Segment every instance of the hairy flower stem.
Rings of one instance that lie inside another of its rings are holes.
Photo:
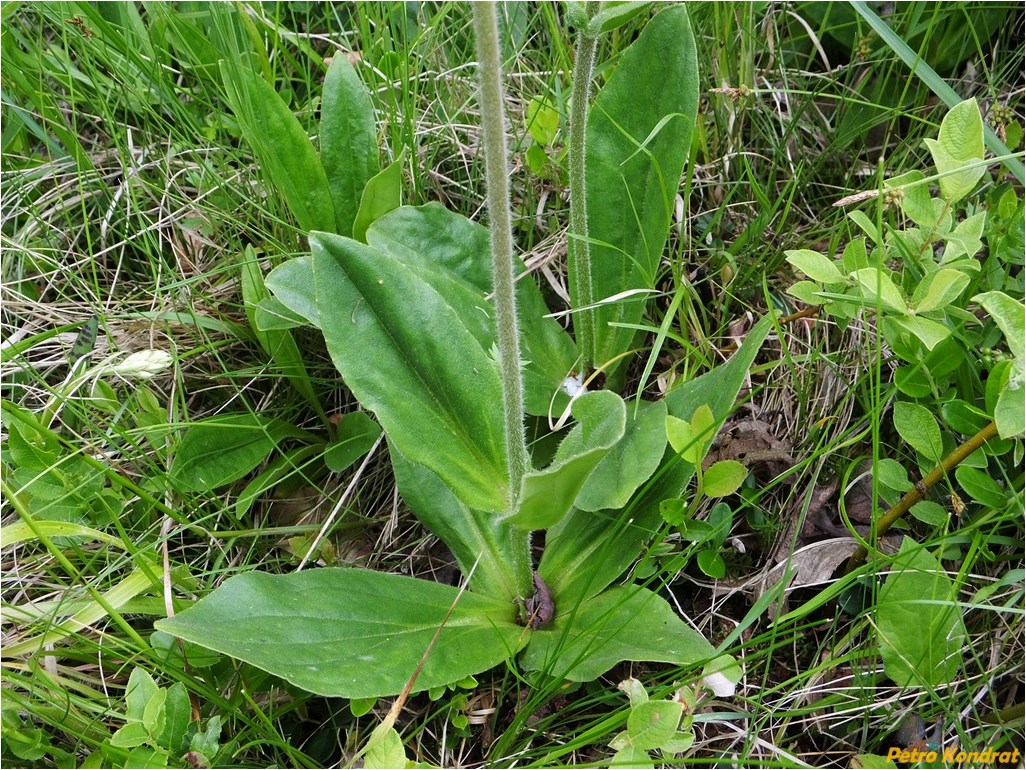
[[[594,302],[591,273],[590,250],[588,239],[586,188],[586,128],[591,86],[597,46],[597,37],[591,36],[585,24],[578,32],[573,75],[568,161],[570,200],[568,256],[569,268],[570,294],[578,311],[573,317],[578,348],[582,356],[581,370],[586,372],[593,367],[596,347],[595,326],[595,310],[589,308]],[[599,9],[599,2],[586,2],[586,19],[591,19]]]
[[[483,134],[482,139],[493,268],[493,283],[500,371],[503,393],[504,427],[510,489],[510,513],[519,493],[522,479],[531,466],[525,439],[519,332],[516,312],[514,248],[512,238],[503,88],[496,2],[479,2],[472,5],[480,85],[479,99]],[[530,560],[530,538],[517,531],[512,533],[514,555],[513,569],[518,588],[524,598],[531,596],[533,588]]]

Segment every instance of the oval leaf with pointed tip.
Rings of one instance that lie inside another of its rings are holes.
[[[962,649],[967,635],[957,594],[943,567],[929,551],[906,537],[879,595],[876,619],[877,635],[886,673],[899,687],[912,686],[928,688],[951,682],[962,666]]]
[[[408,267],[354,240],[317,232],[311,236],[315,291],[321,327],[333,362],[360,403],[375,414],[390,440],[404,456],[431,469],[471,508],[487,511],[505,510],[509,493],[504,443],[501,387],[495,361],[487,354],[446,299]]]
[[[591,681],[622,661],[642,661],[671,663],[681,665],[696,664],[713,658],[715,653],[710,643],[676,615],[668,603],[652,591],[639,586],[625,586],[613,588],[586,601],[578,607],[564,602],[557,608],[559,612],[551,629],[534,632],[520,661],[528,670],[543,670],[557,677],[578,681]]]
[[[402,691],[426,652],[431,650],[411,692],[452,683],[502,663],[519,648],[525,630],[514,622],[514,605],[465,592],[460,596],[458,588],[407,577],[354,568],[327,568],[282,575],[253,572],[234,576],[189,609],[156,623],[157,629],[246,662],[308,691],[328,697],[364,698],[395,695]]]
[[[302,230],[334,230],[335,216],[326,175],[316,151],[301,124],[272,86],[254,72],[222,61],[221,72],[228,100],[246,138],[261,166],[286,202]]]
[[[516,512],[507,519],[508,523],[529,530],[544,529],[558,522],[570,509],[586,481],[600,461],[624,434],[626,415],[626,407],[621,398],[610,391],[598,391],[583,395],[574,402],[573,413],[578,422],[560,445],[551,463],[546,469],[525,474],[522,483]]]
[[[656,14],[622,56],[590,109],[586,126],[587,212],[593,303],[631,289],[651,289],[670,228],[672,212],[697,115],[699,82],[695,44],[687,9],[677,5]],[[586,356],[595,363],[607,362],[629,348],[636,332],[630,325],[640,323],[646,306],[639,301],[607,303],[588,311],[595,316],[595,349]],[[573,306],[579,309],[587,303],[580,296],[571,296]]]
[[[656,470],[663,456],[666,445],[664,426],[666,415],[665,403],[661,400],[654,402],[642,402],[627,422],[624,435],[600,462],[585,483],[575,502],[578,508],[588,511],[623,508],[628,503],[631,496]]]
[[[176,486],[184,491],[201,492],[211,490],[238,480],[257,466],[273,451],[283,434],[277,421],[250,413],[238,413],[221,415],[193,423],[182,438],[172,463],[170,474]]]
[[[366,184],[378,171],[378,154],[373,105],[368,91],[346,56],[339,51],[333,58],[325,78],[322,95],[320,134],[321,160],[324,168],[334,207],[338,233],[350,237]]]

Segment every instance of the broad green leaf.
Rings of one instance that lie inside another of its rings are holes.
[[[150,733],[146,726],[140,722],[130,722],[112,734],[109,740],[111,746],[119,748],[133,748],[147,743],[150,739]]]
[[[271,86],[253,71],[221,61],[221,71],[228,100],[241,126],[243,134],[263,169],[288,205],[300,228],[307,232],[315,230],[334,231],[335,217],[326,175],[312,143],[296,117]]]
[[[936,216],[928,186],[922,183],[926,176],[921,171],[915,170],[894,177],[885,181],[885,187],[890,190],[900,190],[900,205],[902,212],[918,226],[931,231],[936,224]]]
[[[233,482],[243,477],[267,458],[287,432],[280,421],[250,413],[235,413],[221,415],[192,423],[179,443],[170,471],[171,478],[179,489],[189,492],[205,492]]]
[[[940,178],[939,183],[942,197],[950,204],[967,196],[986,172],[986,165],[977,162],[984,158],[984,134],[982,117],[975,99],[968,99],[951,108],[942,121],[938,138],[924,140],[931,153]]]
[[[257,321],[258,309],[261,302],[272,300],[265,285],[263,275],[252,246],[247,245],[241,265],[241,285],[246,314],[257,341],[297,392],[311,405],[322,420],[326,422],[327,418],[314,390],[301,353],[292,335],[288,330],[273,329],[261,329]]]
[[[550,527],[562,518],[570,509],[586,481],[598,464],[624,435],[626,415],[626,408],[621,398],[611,391],[599,391],[583,395],[574,401],[572,412],[578,422],[562,442],[548,467],[543,470],[529,472],[524,476],[515,512],[506,521],[523,529],[534,530]]]
[[[540,145],[545,146],[552,144],[557,135],[559,123],[559,112],[545,100],[535,97],[529,101],[526,112],[526,126],[533,139]]]
[[[515,562],[526,550],[524,543],[528,534],[500,522],[494,514],[472,510],[459,500],[439,476],[424,466],[409,461],[393,446],[389,447],[396,483],[402,498],[421,522],[450,548],[463,574],[470,575],[470,588],[476,593],[511,602],[524,593],[517,581]]]
[[[363,698],[395,695],[402,691],[426,652],[431,650],[411,692],[448,684],[498,665],[519,649],[524,630],[514,622],[515,605],[466,592],[458,597],[458,588],[417,579],[356,568],[326,568],[281,575],[252,572],[234,576],[189,609],[157,623],[157,629],[249,663],[310,692],[329,697]]]
[[[668,414],[664,421],[666,434],[669,445],[676,453],[692,464],[697,463],[701,443],[695,436],[690,422]]]
[[[579,681],[592,681],[621,661],[642,661],[694,665],[714,657],[714,651],[709,642],[678,617],[668,603],[656,594],[640,586],[623,586],[610,589],[576,607],[557,596],[557,615],[553,627],[534,632],[521,658],[522,665],[529,670],[544,670],[556,677]]]
[[[674,738],[683,712],[683,703],[673,700],[650,700],[632,707],[628,716],[627,727],[631,745],[638,749],[645,750],[659,749]]]
[[[929,551],[906,538],[878,597],[876,612],[877,635],[886,674],[900,687],[930,688],[951,683],[962,669],[962,652],[967,636],[956,592],[943,567]]]
[[[866,245],[866,239],[862,237],[854,238],[846,245],[842,254],[842,265],[845,271],[850,273],[869,266],[868,255]]]
[[[125,694],[127,720],[132,721],[143,722],[147,706],[160,690],[150,674],[142,668],[134,668],[131,672]]]
[[[353,239],[365,242],[367,230],[376,220],[401,206],[402,202],[402,171],[405,160],[405,149],[394,162],[368,180],[364,188],[353,226]]]
[[[624,508],[631,496],[656,470],[665,452],[666,438],[664,431],[664,422],[666,415],[665,402],[640,402],[637,412],[630,411],[623,436],[602,459],[588,478],[576,499],[575,504],[580,510],[593,511]]]
[[[819,253],[808,249],[785,251],[786,261],[814,281],[828,284],[843,283],[845,278],[833,261]]]
[[[418,207],[401,207],[375,222],[367,232],[368,243],[382,253],[390,255],[406,265],[425,268],[420,275],[452,302],[456,290],[443,288],[457,283],[470,292],[466,311],[457,308],[466,322],[479,320],[482,337],[479,341],[486,350],[491,349],[495,335],[492,308],[482,300],[492,291],[490,239],[486,228],[446,209],[436,202]],[[560,414],[570,401],[559,386],[574,366],[577,356],[574,342],[556,319],[545,317],[549,311],[532,275],[525,275],[517,281],[517,308],[521,334],[521,354],[526,361],[523,372],[526,410],[533,415]],[[518,264],[518,273],[524,269]]]
[[[660,468],[623,510],[591,512],[574,510],[546,533],[546,546],[537,570],[561,602],[574,604],[601,591],[624,573],[641,553],[645,544],[662,525],[659,507],[663,500],[680,497],[693,472],[693,466],[680,460],[672,449],[667,449]],[[704,404],[710,407],[719,425],[729,415],[754,359],[771,328],[772,319],[766,318],[757,323],[748,333],[740,349],[730,360],[709,372],[678,386],[664,397],[668,411],[680,419],[690,420],[696,408]]]
[[[623,55],[591,107],[586,127],[587,215],[590,242],[591,296],[596,302],[631,289],[652,289],[669,230],[674,202],[697,115],[699,81],[694,41],[687,9],[677,5],[655,15]],[[644,311],[644,302],[622,301],[604,304],[588,312],[594,314],[596,334],[595,348],[588,357],[599,365],[630,349],[636,330],[611,324],[640,324]],[[571,296],[572,306],[579,309],[585,304],[579,296]]]
[[[869,267],[852,273],[862,288],[864,296],[871,301],[875,302],[878,300],[883,307],[901,314],[907,313],[907,308],[903,297],[900,291],[891,279],[885,269]]]
[[[799,281],[787,288],[787,293],[807,304],[817,306],[827,304],[830,301],[818,295],[820,288],[815,282],[809,281]]]
[[[988,473],[982,470],[961,465],[955,469],[955,477],[961,487],[972,500],[988,508],[999,510],[1003,509],[1008,501],[1005,491],[1001,487]]]
[[[337,233],[346,236],[353,236],[353,229],[361,199],[368,182],[379,170],[377,141],[373,105],[368,91],[346,56],[341,52],[336,52],[328,69],[323,86],[319,139],[321,158],[330,192],[335,214]]]
[[[1004,439],[1022,435],[1026,430],[1026,406],[1021,389],[1015,390],[1007,387],[999,394],[994,412],[994,417],[1000,437]]]
[[[911,316],[888,316],[883,319],[885,333],[893,326],[901,329],[915,336],[928,350],[932,351],[951,336],[952,330],[943,324],[925,317]]]
[[[366,413],[357,411],[344,415],[337,426],[336,439],[325,449],[324,460],[327,467],[334,472],[340,472],[349,467],[369,451],[381,433],[381,428]]]
[[[982,306],[994,320],[1003,333],[1011,353],[1017,360],[1022,361],[1026,356],[1026,305],[1022,302],[1014,299],[1003,292],[997,291],[991,291],[975,295],[972,300]]]
[[[941,527],[948,521],[950,517],[948,513],[943,507],[936,503],[931,501],[920,501],[909,508],[909,513],[918,520],[923,522],[931,526]]]
[[[423,464],[439,475],[464,503],[475,509],[497,511],[507,508],[509,496],[501,405],[501,389],[497,367],[444,297],[406,266],[352,240],[322,233],[311,236],[318,310],[329,353],[347,385],[364,407],[373,412],[396,448],[411,461]]]
[[[706,496],[714,498],[726,497],[736,492],[748,476],[748,469],[738,461],[732,460],[724,460],[715,463],[706,470],[702,478],[703,484],[703,492]]]
[[[894,403],[893,412],[893,421],[896,429],[904,441],[926,457],[930,462],[939,463],[943,455],[943,444],[940,430],[934,417],[928,409],[916,403],[900,401]]]
[[[293,313],[305,319],[314,326],[320,328],[320,319],[314,289],[313,257],[306,255],[288,260],[272,270],[265,279],[265,285],[273,293],[275,298]]]
[[[187,737],[190,724],[192,720],[192,709],[189,695],[183,683],[177,682],[167,689],[167,695],[164,705],[164,728],[157,737],[157,744],[174,756],[179,757],[187,751]]]
[[[916,312],[925,312],[945,307],[956,299],[969,284],[969,277],[960,271],[947,268],[942,268],[924,278],[919,284],[913,294],[911,303]]]
[[[875,244],[879,245],[882,239],[879,230],[874,222],[861,210],[856,210],[848,213],[848,218],[852,220],[869,238]]]
[[[368,770],[396,768],[406,768],[409,763],[406,753],[405,747],[399,734],[394,728],[389,728],[383,735],[381,739],[369,747],[364,757],[363,766]]]

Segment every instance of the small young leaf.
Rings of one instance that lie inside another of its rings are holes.
[[[790,286],[787,290],[788,293],[807,304],[816,306],[828,304],[831,301],[819,295],[820,287],[815,282],[809,281],[798,281]]]
[[[546,100],[535,97],[530,100],[526,112],[526,123],[528,131],[537,143],[542,146],[551,145],[555,139],[558,131],[559,121],[559,113]]]
[[[578,422],[561,444],[547,469],[525,473],[518,498],[517,510],[504,521],[523,529],[535,530],[552,526],[568,512],[588,478],[601,460],[624,434],[626,415],[626,408],[621,398],[610,391],[598,391],[580,396],[573,404],[573,414]]]
[[[912,334],[921,341],[926,348],[931,351],[951,336],[952,330],[946,326],[928,318],[913,316],[889,316],[884,318],[885,332],[892,324]]]
[[[1021,361],[1026,354],[1026,305],[999,291],[991,291],[973,296],[973,301],[979,303],[991,316],[1004,335],[1011,353]]]
[[[672,415],[668,415],[664,421],[667,438],[670,445],[677,454],[693,464],[697,461],[700,442],[695,438],[689,421],[683,420]]]
[[[180,756],[186,751],[189,726],[192,720],[192,710],[189,695],[183,683],[178,682],[168,688],[164,708],[165,717],[163,730],[157,737],[157,742],[160,747],[167,750],[172,756]]]
[[[631,745],[628,745],[616,751],[616,752],[610,760],[609,768],[621,768],[640,769],[654,768],[654,763],[646,752]]]
[[[790,250],[785,251],[787,262],[813,280],[819,283],[834,284],[843,283],[845,278],[833,261],[819,253],[808,249]]]
[[[891,490],[901,493],[908,491],[912,486],[906,468],[900,463],[892,459],[885,458],[879,460],[876,465],[875,471],[877,479],[881,484]]]
[[[939,463],[943,455],[943,444],[940,430],[935,419],[928,409],[916,403],[899,401],[894,404],[893,413],[893,419],[896,430],[905,441],[917,451],[924,455],[930,462]]]
[[[617,688],[627,694],[630,704],[634,707],[644,703],[648,702],[649,698],[647,691],[643,684],[637,679],[632,677],[619,683]]]
[[[704,574],[714,579],[722,579],[726,574],[726,565],[723,559],[716,550],[706,549],[698,553],[697,560],[698,565]]]
[[[131,673],[125,695],[127,717],[129,721],[143,722],[147,706],[153,698],[157,696],[160,690],[150,674],[142,668],[134,668]]]
[[[379,700],[377,697],[371,697],[369,698],[359,698],[350,700],[350,712],[355,717],[364,716],[372,710]]]
[[[368,452],[381,433],[381,427],[365,413],[357,411],[346,414],[339,422],[335,441],[326,448],[324,455],[324,462],[330,470],[337,473],[345,470]]]
[[[405,160],[405,149],[396,160],[369,180],[364,188],[359,207],[353,226],[353,239],[365,243],[368,228],[378,219],[402,205],[402,171]]]
[[[748,475],[748,469],[738,461],[732,460],[725,460],[714,463],[706,470],[702,478],[703,484],[702,491],[706,496],[716,498],[728,496],[736,492],[744,482]]]
[[[1026,406],[1021,389],[1015,390],[1006,387],[998,396],[994,412],[994,417],[1000,437],[1004,439],[1022,435],[1026,430]]]
[[[265,286],[273,293],[275,298],[293,313],[303,318],[315,327],[320,327],[319,313],[314,288],[313,259],[309,255],[292,258],[273,269],[265,279]]]
[[[660,514],[665,522],[673,526],[679,526],[683,523],[687,508],[686,502],[680,498],[674,498],[666,500],[660,502],[659,508]]]

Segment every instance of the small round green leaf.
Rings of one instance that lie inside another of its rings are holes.
[[[734,460],[725,460],[713,464],[705,472],[703,476],[703,492],[706,496],[715,498],[727,496],[737,491],[747,478],[748,470],[742,463]]]

